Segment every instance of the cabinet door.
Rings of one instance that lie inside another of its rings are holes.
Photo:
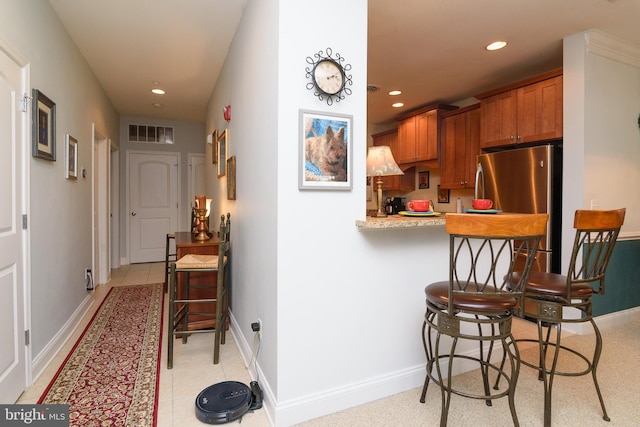
[[[416,161],[438,160],[438,114],[437,110],[433,110],[416,116],[416,134],[415,153]]]
[[[412,163],[416,161],[416,116],[412,116],[399,122],[398,131],[398,143],[397,154],[394,152],[395,161],[399,164],[408,163]]]
[[[466,170],[465,187],[470,188],[475,188],[475,178],[477,166],[477,155],[481,153],[480,143],[481,129],[481,113],[479,107],[478,109],[472,110],[466,113],[467,118],[466,123],[466,160]]]
[[[441,188],[464,188],[466,152],[465,140],[467,119],[466,114],[461,114],[447,117],[442,120],[442,125],[441,180],[440,184]]]
[[[528,142],[562,138],[563,122],[562,113],[563,109],[562,82],[562,75],[554,78],[546,80],[518,89],[517,102],[518,106],[517,110],[518,126],[517,142]]]
[[[513,90],[485,98],[481,102],[481,146],[482,148],[515,143],[516,131],[516,116],[517,112],[516,91]]]

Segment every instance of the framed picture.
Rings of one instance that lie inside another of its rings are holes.
[[[66,136],[66,157],[65,155],[66,161],[65,175],[67,179],[77,179],[78,149],[78,142],[75,138],[68,134]]]
[[[225,176],[226,172],[226,163],[228,150],[229,138],[229,129],[225,129],[217,138],[217,171],[218,177]]]
[[[429,171],[422,171],[424,172],[419,172],[419,183],[418,188],[421,189],[429,189],[430,173]]]
[[[227,200],[236,200],[236,156],[232,156],[227,159]]]
[[[300,138],[299,145],[299,189],[352,190],[352,147],[353,143],[352,126],[352,116],[300,110],[299,125]]]
[[[217,129],[214,129],[214,130],[210,136],[212,145],[212,164],[217,164],[217,143],[218,133]]]
[[[56,119],[56,106],[54,102],[37,89],[33,89],[32,136],[32,153],[33,157],[41,158],[47,160],[56,161],[56,127],[55,123]]]
[[[437,190],[437,195],[438,203],[449,203],[450,195],[450,190],[448,189],[441,189],[439,184]]]

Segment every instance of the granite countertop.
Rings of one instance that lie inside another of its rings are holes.
[[[385,218],[379,218],[367,216],[365,220],[356,220],[356,228],[363,231],[408,228],[423,227],[444,226],[446,223],[445,216],[447,214],[443,213],[439,216],[429,217],[412,217],[397,215],[390,215]]]

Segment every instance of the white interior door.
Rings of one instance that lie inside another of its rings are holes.
[[[129,175],[129,232],[130,262],[135,263],[164,261],[166,238],[167,233],[176,231],[178,211],[178,175],[179,155],[174,153],[128,153]]]
[[[23,144],[26,144],[25,132],[26,112],[22,112],[19,103],[27,91],[26,84],[22,78],[22,68],[0,47],[0,201],[0,279],[0,349],[0,403],[13,403],[26,388],[27,380],[25,337],[25,285],[23,272],[24,264],[24,233],[21,220],[23,200],[22,168],[23,164]]]

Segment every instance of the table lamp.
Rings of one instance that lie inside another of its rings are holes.
[[[383,182],[381,178],[383,176],[400,175],[404,174],[395,161],[392,154],[389,146],[373,146],[369,148],[366,163],[368,176],[377,177],[377,204],[378,208],[376,213],[371,216],[382,218],[388,215],[382,210],[382,190]]]

